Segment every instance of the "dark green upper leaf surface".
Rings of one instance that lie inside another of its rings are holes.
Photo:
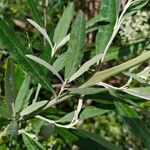
[[[134,111],[128,106],[124,104],[119,102],[115,102],[116,107],[118,110],[120,114],[124,120],[131,129],[131,130],[142,142],[147,148],[149,150],[150,148],[150,129],[148,129],[144,122],[140,120],[136,112]]]
[[[7,109],[8,111],[9,117],[13,117],[14,113],[14,109],[13,109],[16,96],[16,87],[15,76],[15,72],[14,63],[12,59],[10,58],[9,57],[7,64],[7,69],[5,75],[5,96],[7,105]]]
[[[42,20],[41,15],[38,9],[37,9],[37,3],[35,2],[35,0],[27,0],[27,3],[28,3],[29,7],[30,7],[32,14],[32,16],[33,18],[37,23],[40,24],[42,27],[44,23],[44,21]],[[38,1],[37,2],[38,2]]]
[[[25,58],[26,50],[27,48],[21,43],[19,39],[8,25],[1,17],[0,20],[0,40],[3,44],[13,59],[22,66],[24,70],[30,74],[31,76],[35,78],[37,82],[38,82],[46,88],[50,90],[51,90],[51,87],[49,81],[43,73],[43,69],[37,64],[32,61],[30,61],[26,56]]]
[[[103,53],[112,35],[116,21],[117,18],[119,13],[119,1],[117,0],[101,0],[101,5],[100,14],[101,18],[107,18],[107,22],[102,23],[99,27],[98,34],[97,32],[96,39],[96,51],[97,55],[99,53]]]
[[[65,78],[68,78],[72,76],[78,68],[81,62],[83,55],[83,51],[85,44],[85,29],[86,31],[85,18],[84,13],[81,11],[80,10],[76,18],[74,23],[73,24],[71,33],[70,38],[67,54],[66,64],[65,69]]]
[[[25,134],[22,134],[23,141],[27,149],[28,150],[43,150],[44,149],[42,145],[37,141],[36,141],[32,138]]]

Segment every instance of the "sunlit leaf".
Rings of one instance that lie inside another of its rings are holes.
[[[74,8],[73,3],[70,3],[70,4],[66,9],[63,14],[58,23],[54,33],[53,41],[57,44],[61,41],[62,41],[62,40],[66,35],[70,26],[70,24],[72,20],[73,14],[73,10]]]
[[[85,43],[85,20],[84,15],[82,11],[81,10],[78,14],[72,27],[72,31],[71,31],[69,44],[67,54],[66,64],[65,69],[65,78],[70,78],[72,76],[79,66],[81,62],[83,56],[83,52]]]

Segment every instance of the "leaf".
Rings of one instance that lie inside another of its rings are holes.
[[[46,101],[42,101],[34,103],[28,106],[22,111],[20,112],[20,116],[24,116],[29,115],[32,113],[33,113],[38,110],[43,108],[45,106],[47,106],[45,105],[49,102],[45,100]]]
[[[80,67],[78,71],[73,74],[70,78],[68,82],[70,82],[74,80],[80,76],[84,73],[89,70],[90,67],[96,63],[101,59],[103,55],[101,54],[99,54],[93,57],[93,58],[86,62]]]
[[[36,141],[32,138],[26,134],[24,132],[22,135],[23,141],[27,149],[28,150],[44,150],[43,146],[37,141]]]
[[[120,4],[118,0],[101,0],[100,19],[101,18],[107,18],[107,19],[109,23],[105,22],[107,23],[102,23],[99,27],[98,34],[97,32],[96,39],[96,53],[99,54],[103,53],[108,44],[113,33],[116,22],[119,12],[119,4]]]
[[[103,17],[99,14],[95,16],[86,22],[86,29],[90,28],[91,27],[96,23],[101,22],[108,22],[108,18],[101,18]]]
[[[55,53],[55,52],[67,43],[70,39],[70,34],[67,35],[67,36],[62,39],[59,43],[55,44],[52,51]]]
[[[16,99],[15,102],[15,112],[18,112],[22,110],[27,103],[26,100],[26,96],[27,96],[29,92],[29,88],[31,80],[30,76],[26,76],[26,77],[21,86]]]
[[[41,65],[42,65],[48,69],[49,70],[61,80],[62,83],[63,81],[63,80],[57,71],[57,70],[54,69],[56,68],[52,68],[54,67],[50,65],[50,64],[43,60],[35,56],[31,55],[27,55],[25,56],[32,60],[40,64]]]
[[[82,75],[84,73],[89,70],[90,67],[99,61],[100,61],[103,56],[102,54],[98,54],[92,58],[88,61],[83,64],[73,75],[73,77],[72,75],[68,82],[71,82]],[[117,49],[111,49],[111,51],[109,51],[106,55],[106,56],[105,60],[108,61],[113,59],[118,58],[119,49],[115,48]]]
[[[69,44],[67,54],[66,64],[65,69],[65,78],[70,78],[72,76],[79,66],[81,62],[83,54],[83,51],[85,43],[85,20],[84,15],[82,11],[80,11],[77,16],[72,27],[72,31],[71,31]]]
[[[86,107],[82,112],[80,115],[80,119],[83,120],[95,117],[96,116],[98,116],[106,113],[110,111],[109,110],[103,109],[98,108],[93,106],[88,106],[90,107]]]
[[[72,142],[72,143],[77,145],[81,150],[84,149],[89,150],[93,149],[94,150],[121,150],[123,149],[119,147],[98,136],[94,134],[90,133],[87,132],[82,130],[76,129],[68,130],[61,128],[57,128],[56,130],[58,134],[60,134],[63,138],[64,136],[65,140]]]
[[[9,117],[13,117],[15,115],[14,108],[14,104],[16,96],[16,87],[15,74],[14,63],[12,59],[10,58],[9,57],[7,64],[7,68],[5,76],[5,95],[7,106],[8,113]]]
[[[4,100],[0,100],[0,117],[2,117],[8,119],[9,115],[8,114],[7,106]]]
[[[128,9],[127,10],[125,16],[124,14],[124,18],[126,18],[132,15],[142,8],[143,7],[150,1],[148,0],[134,0],[130,3],[132,3]]]
[[[33,0],[27,0],[27,2],[29,6],[32,13],[33,18],[36,22],[42,26],[43,26],[43,22],[44,22],[40,16],[41,16],[41,15],[38,9],[37,8],[37,2],[36,2]]]
[[[122,72],[128,69],[141,63],[149,59],[150,59],[150,51],[146,51],[148,52],[145,52],[139,56],[138,56],[135,58],[124,63],[106,70],[98,72],[85,83],[81,86],[82,88],[92,86],[98,83],[107,79],[112,76]]]
[[[49,82],[48,78],[44,76],[43,72],[41,67],[31,61],[26,57],[25,56],[27,48],[22,44],[20,40],[15,34],[13,31],[4,20],[0,18],[0,40],[3,44],[11,56],[16,62],[20,64],[23,69],[34,78],[38,82],[46,88],[54,93]]]
[[[83,120],[91,118],[96,116],[101,115],[108,112],[110,110],[106,110],[98,108],[93,106],[88,106],[90,107],[86,107],[81,113],[79,117],[80,120]],[[72,120],[72,119],[74,116],[74,112],[72,112],[68,114],[63,117],[56,122],[64,122],[62,123],[67,122],[73,121]]]
[[[73,17],[73,12],[74,8],[73,3],[70,3],[70,4],[66,9],[63,14],[58,23],[54,33],[53,41],[57,44],[61,41],[62,41],[62,40],[66,35],[70,26],[71,21]]]
[[[130,106],[129,108],[128,105],[118,102],[115,102],[116,107],[118,110],[120,114],[124,120],[131,129],[131,130],[142,142],[147,148],[148,149],[150,149],[150,144],[149,140],[150,134],[150,129],[147,128],[144,122],[140,120],[136,112],[131,109],[130,110]]]
[[[53,46],[51,41],[46,31],[39,25],[34,21],[30,19],[27,19],[38,31],[42,34],[47,41],[51,47],[52,50],[53,48]]]
[[[62,70],[65,66],[66,58],[67,55],[66,52],[62,54],[58,56],[58,57],[55,62],[54,62],[52,66],[54,67],[52,68],[56,68],[54,69],[58,71],[58,72]]]
[[[9,139],[16,138],[18,134],[18,125],[16,121],[12,121],[7,127],[6,132],[7,137],[11,138]]]
[[[121,90],[123,91],[134,96],[139,97],[143,99],[150,100],[150,87],[142,87],[138,88],[133,88],[125,89]]]
[[[106,91],[108,90],[104,88],[94,88],[90,87],[92,88],[82,88],[82,90],[79,88],[68,88],[67,90],[71,92],[71,93],[83,95],[91,95],[99,93]]]

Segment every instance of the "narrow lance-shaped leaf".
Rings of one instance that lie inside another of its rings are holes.
[[[115,102],[116,107],[118,110],[120,114],[124,120],[131,129],[131,130],[142,142],[146,147],[148,149],[150,149],[150,144],[149,140],[150,134],[150,129],[148,129],[144,122],[140,120],[136,112],[131,109],[130,107],[125,104],[119,102]]]
[[[81,62],[83,55],[83,51],[85,43],[85,22],[84,13],[81,11],[80,11],[77,16],[74,23],[73,24],[71,33],[70,38],[67,54],[66,64],[65,69],[65,78],[68,78],[72,76],[79,66]]]
[[[128,8],[125,15],[124,14],[124,18],[126,18],[132,15],[138,11],[140,9],[146,5],[149,1],[150,0],[132,0],[131,3],[130,7]]]
[[[96,39],[96,52],[97,54],[102,53],[103,53],[108,44],[111,37],[113,33],[116,22],[119,12],[119,1],[117,0],[101,0],[101,5],[100,14],[99,14],[101,18],[107,18],[108,22],[102,23],[101,24],[99,27],[98,34],[97,32]]]
[[[58,72],[62,70],[65,66],[66,58],[66,52],[64,53],[59,56],[58,57],[55,62],[54,62],[52,66],[56,69],[55,70],[59,71]]]
[[[33,137],[29,135],[31,134],[25,133],[22,134],[23,141],[27,149],[28,150],[44,150],[43,146],[37,141],[32,138]]]
[[[98,72],[85,83],[80,87],[84,88],[82,87],[87,87],[95,85],[100,82],[105,80],[110,77],[124,71],[125,70],[126,70],[145,61],[149,59],[150,59],[150,51],[148,51],[144,53],[139,56],[138,56],[135,58],[124,63],[109,69],[107,69],[103,71]]]
[[[37,24],[41,24],[39,25],[43,26],[44,22],[41,17],[41,15],[38,9],[37,8],[37,2],[39,1],[35,2],[35,0],[27,0],[27,2],[29,6],[32,13],[32,16],[35,21],[39,23]]]
[[[5,76],[5,95],[7,104],[7,108],[9,116],[9,117],[13,117],[14,113],[15,113],[14,110],[14,104],[16,96],[16,87],[15,76],[14,63],[12,59],[10,58],[9,57],[7,64],[7,68]]]
[[[73,10],[74,8],[73,3],[70,3],[70,4],[66,9],[63,14],[58,23],[54,33],[53,41],[57,44],[65,37],[68,31],[73,15]]]
[[[41,33],[48,42],[51,47],[52,50],[53,48],[53,46],[51,40],[48,35],[45,29],[44,29],[34,21],[30,19],[27,19],[37,30]]]
[[[48,69],[55,75],[63,82],[62,78],[61,77],[57,71],[56,69],[55,71],[55,68],[45,61],[35,56],[31,55],[27,55],[25,56],[33,60],[41,65],[42,65]]]
[[[38,82],[42,85],[49,90],[50,90],[54,93],[49,82],[48,78],[44,76],[42,69],[38,64],[31,61],[25,56],[27,48],[22,44],[20,40],[15,34],[13,31],[8,25],[1,17],[0,20],[0,40],[7,50],[13,59],[22,66],[24,70],[28,73],[34,78],[35,78],[37,82]]]
[[[45,100],[46,101],[42,101],[34,103],[28,106],[22,111],[21,110],[20,116],[24,116],[29,115],[34,112],[44,107],[45,106],[47,106],[45,105],[49,102]]]
[[[23,109],[23,108],[26,104],[26,96],[28,95],[30,83],[31,79],[30,76],[26,76],[26,77],[21,86],[18,93],[17,97],[15,101],[15,112],[18,112]]]

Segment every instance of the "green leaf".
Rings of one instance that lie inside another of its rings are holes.
[[[36,0],[27,0],[27,2],[29,6],[32,13],[32,16],[35,21],[42,26],[43,26],[44,22],[41,17],[41,14],[37,8],[37,2],[34,1]]]
[[[82,74],[89,70],[90,67],[96,63],[101,59],[103,55],[101,54],[99,54],[95,56],[88,61],[83,64],[70,78],[68,82],[70,82],[81,76]]]
[[[26,134],[24,132],[22,135],[23,141],[27,149],[28,150],[44,150],[43,146],[37,141],[32,138]]]
[[[43,60],[35,56],[31,55],[27,55],[25,56],[32,60],[40,64],[41,65],[42,65],[49,70],[60,79],[61,82],[63,82],[63,80],[60,75],[55,68],[52,68],[54,67],[50,65],[50,64]]]
[[[63,14],[58,23],[54,33],[53,41],[57,44],[65,37],[67,33],[70,26],[71,21],[73,16],[73,12],[74,8],[73,3],[70,3],[70,4],[66,9]]]
[[[124,120],[131,129],[131,130],[142,142],[146,147],[148,149],[150,149],[150,144],[149,140],[150,134],[150,129],[147,128],[144,122],[141,121],[138,116],[136,112],[131,109],[128,105],[118,102],[115,102],[116,107],[118,110],[120,114]]]
[[[106,70],[98,72],[85,83],[81,86],[82,88],[92,86],[98,83],[107,79],[112,76],[122,72],[128,69],[141,63],[149,59],[150,59],[150,51],[146,51],[148,52],[145,52],[139,56],[138,56],[135,58],[124,63]]]
[[[70,82],[81,76],[82,74],[89,70],[90,67],[99,61],[100,61],[103,56],[103,54],[98,54],[83,64],[70,78],[68,82]],[[109,51],[106,55],[106,56],[105,60],[108,61],[113,59],[118,58],[119,49],[117,48],[115,49],[111,49],[111,51]]]
[[[8,119],[9,115],[8,114],[8,110],[6,109],[8,109],[6,104],[4,100],[0,100],[0,117],[2,117]]]
[[[48,35],[46,31],[44,30],[46,29],[44,29],[34,21],[30,19],[27,19],[37,30],[41,33],[48,42],[51,47],[52,50],[53,48],[53,46],[51,40]]]
[[[99,14],[89,20],[87,21],[86,25],[86,29],[88,29],[88,28],[93,26],[95,23],[102,22],[108,22],[108,18],[101,18],[103,17]]]
[[[126,18],[132,15],[142,8],[143,7],[150,1],[148,0],[134,0],[130,3],[132,3],[128,9],[127,10],[125,16],[124,14],[124,18]]]
[[[11,138],[9,139],[16,138],[18,134],[18,125],[16,121],[11,122],[7,127],[6,132],[7,137]]]
[[[98,136],[94,134],[86,132],[86,131],[76,129],[74,130],[68,130],[60,128],[57,128],[56,130],[58,134],[60,134],[63,138],[64,136],[65,140],[72,142],[74,144],[75,144],[80,148],[78,149],[94,150],[121,150],[123,149],[119,147]]]
[[[83,54],[83,52],[85,44],[85,22],[84,13],[81,11],[80,11],[77,16],[73,24],[71,33],[70,38],[67,54],[66,64],[65,69],[65,78],[70,78],[75,72],[79,66],[81,62]]]
[[[5,76],[5,96],[7,105],[7,109],[8,111],[9,117],[13,117],[15,115],[14,108],[14,104],[16,96],[16,87],[15,74],[14,63],[12,59],[10,58],[9,57],[7,64],[7,68]]]
[[[97,32],[96,39],[96,52],[97,54],[102,53],[103,53],[108,44],[113,33],[117,18],[119,14],[119,8],[120,4],[118,0],[101,0],[100,19],[101,18],[107,18],[108,22],[104,23],[102,23],[99,27],[98,34]]]
[[[88,106],[90,107],[86,107],[81,113],[79,117],[80,120],[83,120],[91,118],[96,116],[101,115],[108,112],[110,110],[106,110],[98,108],[93,106]],[[63,117],[56,122],[64,122],[62,123],[67,122],[73,121],[72,120],[74,116],[74,112],[72,112],[68,114]]]
[[[138,88],[131,88],[121,90],[123,91],[134,96],[139,97],[143,99],[150,100],[150,87],[142,87]]]
[[[35,112],[40,109],[45,108],[43,107],[47,105],[46,104],[49,102],[45,100],[46,101],[42,101],[34,103],[28,106],[22,111],[20,112],[20,116],[26,116],[31,114]]]
[[[68,88],[67,90],[71,92],[71,93],[83,95],[91,95],[99,93],[106,91],[108,90],[104,88],[95,88],[89,87],[91,88],[82,88],[82,90],[79,88]]]
[[[50,90],[54,93],[49,82],[48,78],[44,76],[42,69],[37,63],[33,63],[33,61],[31,61],[25,56],[27,48],[22,44],[20,40],[15,34],[13,31],[4,20],[0,18],[0,40],[3,44],[7,50],[10,54],[13,59],[22,66],[25,71],[31,75],[32,75],[32,77],[36,79],[36,81],[40,83],[42,85],[49,90]]]
[[[26,77],[21,86],[16,99],[15,102],[15,112],[18,112],[22,110],[27,103],[26,100],[26,98],[29,92],[29,88],[31,80],[30,76],[26,76]]]
[[[56,69],[55,70],[59,71],[58,72],[62,70],[65,66],[66,58],[67,54],[66,56],[66,52],[64,53],[59,56],[58,57],[55,61],[52,66]]]

